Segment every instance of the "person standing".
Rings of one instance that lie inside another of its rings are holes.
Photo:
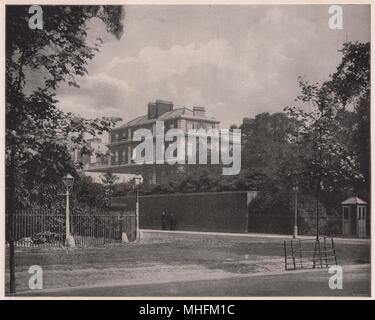
[[[172,212],[170,215],[169,221],[170,223],[170,230],[175,230],[175,218]]]
[[[161,220],[162,226],[162,230],[166,230],[166,226],[167,220],[166,212],[164,211],[163,210]]]

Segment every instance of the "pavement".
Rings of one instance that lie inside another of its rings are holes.
[[[56,297],[94,297],[98,296],[105,297],[217,297],[272,297],[276,296],[285,297],[354,297],[362,298],[370,296],[370,265],[351,265],[343,266],[343,289],[330,289],[328,280],[333,276],[328,269],[285,271],[232,276],[227,278],[195,281],[183,281],[129,284],[119,284],[108,286],[91,286],[72,288],[63,288],[44,290],[33,290],[17,293],[17,297],[39,297],[43,296]]]
[[[159,230],[151,229],[140,229],[141,236],[145,239],[158,237],[163,238],[168,237],[177,237],[181,235],[197,235],[214,236],[227,237],[250,238],[274,239],[285,240],[289,240],[293,237],[291,235],[279,234],[252,233],[233,233],[225,232],[227,233],[217,232],[186,231]],[[352,244],[370,244],[372,239],[366,238],[356,238],[334,237],[327,236],[327,238],[334,238],[335,243],[336,242]],[[314,240],[316,236],[311,236],[299,235],[297,239],[306,240]],[[320,236],[324,238],[324,235]]]

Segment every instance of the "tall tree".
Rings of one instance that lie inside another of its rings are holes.
[[[345,137],[346,142],[351,145],[351,149],[357,160],[359,173],[354,182],[353,187],[355,191],[363,195],[369,199],[370,195],[370,179],[371,173],[370,152],[370,89],[371,85],[370,78],[370,43],[349,42],[344,44],[341,50],[343,57],[335,73],[331,76],[331,80],[327,84],[330,90],[336,95],[342,109],[346,110],[346,113],[353,118],[351,129]]]
[[[278,180],[280,188],[285,188],[288,184],[292,183],[293,177],[296,173],[300,163],[296,152],[295,143],[295,132],[298,126],[295,120],[290,118],[284,113],[276,113],[272,114],[266,113],[257,114],[254,119],[248,119],[241,125],[242,139],[242,167],[243,169],[261,174],[267,179]]]
[[[341,50],[343,57],[335,73],[331,75],[329,80],[325,82],[312,84],[300,79],[301,94],[296,98],[296,105],[285,109],[290,117],[299,121],[300,125],[296,138],[303,157],[305,179],[309,181],[311,189],[316,191],[317,195],[323,190],[323,196],[326,195],[327,202],[332,201],[332,195],[336,194],[340,197],[355,193],[364,194],[368,199],[370,182],[370,121],[369,113],[370,109],[370,47],[369,43],[362,44],[357,42],[344,44]]]
[[[15,293],[13,214],[15,210],[26,196],[41,198],[42,186],[57,185],[63,175],[69,172],[74,172],[74,166],[70,160],[67,144],[84,145],[86,133],[94,135],[109,129],[111,122],[97,119],[88,120],[57,110],[55,93],[60,83],[65,82],[72,86],[77,86],[76,78],[87,73],[87,63],[99,49],[101,42],[99,38],[91,45],[87,40],[87,21],[96,17],[104,22],[109,32],[120,38],[123,31],[122,19],[124,12],[122,6],[43,6],[43,29],[30,29],[29,24],[28,6],[6,6],[6,13],[6,207],[8,216],[7,237],[10,244],[10,291]],[[32,85],[39,79],[37,88]]]

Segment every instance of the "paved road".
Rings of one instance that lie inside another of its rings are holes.
[[[291,235],[279,234],[252,233],[233,233],[225,232],[227,233],[217,232],[189,231],[184,231],[180,230],[178,231],[164,230],[144,229],[140,229],[142,237],[146,239],[151,238],[155,239],[156,238],[164,239],[173,238],[178,238],[182,236],[198,236],[196,235],[205,236],[217,236],[226,238],[230,237],[239,238],[248,238],[277,239],[282,241],[291,239]],[[366,238],[334,237],[334,241],[337,243],[365,244],[369,245],[371,241],[370,238]],[[314,240],[315,236],[311,235],[309,236],[299,235],[297,239],[306,240]],[[332,237],[326,237],[329,239]]]
[[[370,265],[360,265],[352,268],[344,268],[343,286],[342,290],[331,290],[328,285],[328,281],[332,274],[329,274],[327,269],[307,271],[289,271],[281,274],[265,275],[255,275],[235,277],[227,279],[199,281],[186,281],[166,283],[135,285],[130,285],[105,287],[79,288],[54,291],[45,291],[33,292],[22,295],[45,296],[110,296],[125,297],[180,296],[194,296],[198,297],[211,296],[239,296],[243,297],[262,296],[268,297],[275,296],[333,296],[366,297],[370,294]]]

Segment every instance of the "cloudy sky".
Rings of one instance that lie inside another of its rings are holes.
[[[104,42],[100,52],[89,64],[89,74],[79,80],[80,89],[62,87],[58,94],[61,109],[88,117],[119,116],[127,121],[146,112],[148,102],[158,99],[172,100],[176,107],[206,106],[207,114],[221,121],[221,127],[227,127],[233,123],[240,124],[243,117],[251,117],[261,112],[277,112],[291,104],[298,93],[298,75],[312,81],[324,81],[334,71],[340,60],[339,49],[346,40],[370,41],[370,6],[343,6],[344,30],[331,30],[328,26],[328,6],[295,6],[126,6],[125,31],[121,41],[106,33],[101,22],[93,21],[90,25],[90,36],[103,36]]]

